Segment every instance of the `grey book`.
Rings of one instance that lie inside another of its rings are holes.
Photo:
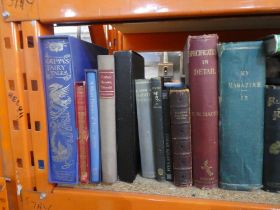
[[[155,178],[155,167],[153,142],[152,123],[152,109],[151,88],[151,84],[150,80],[146,79],[135,79],[136,95],[136,99],[137,117],[138,123],[139,139],[139,143],[141,160],[142,176],[146,178]]]
[[[99,97],[100,127],[101,149],[102,177],[102,181],[106,183],[114,183],[117,179],[117,160],[116,137],[116,130],[115,92],[115,74],[114,55],[103,55],[98,57],[98,64],[99,86]]]

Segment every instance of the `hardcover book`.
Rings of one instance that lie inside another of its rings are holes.
[[[100,138],[100,133],[99,110],[99,104],[98,81],[98,74],[96,69],[88,70],[90,69],[86,70],[86,84],[88,107],[88,118],[89,132],[90,148],[91,178],[91,182],[94,183],[99,183],[101,180],[101,171]]]
[[[280,57],[278,56],[269,56],[267,57],[266,58],[266,84],[269,85],[280,85]]]
[[[263,179],[264,189],[269,191],[276,192],[280,192],[280,133],[280,86],[268,85],[270,86],[266,86],[265,95],[265,130],[264,153],[264,162]]]
[[[152,110],[151,87],[151,81],[147,79],[135,79],[136,97],[137,115],[139,135],[139,144],[140,148],[141,166],[142,176],[146,178],[155,178],[155,174],[154,151],[153,141],[152,118]]]
[[[78,181],[78,165],[77,144],[78,136],[75,117],[75,107],[74,100],[75,96],[74,91],[74,85],[75,81],[81,81],[85,80],[84,68],[97,68],[97,54],[108,54],[107,50],[87,42],[68,36],[45,36],[39,38],[40,56],[43,73],[47,112],[49,144],[49,181],[53,183],[76,184]]]
[[[193,164],[193,185],[200,188],[210,188],[217,187],[218,183],[218,89],[217,82],[218,84],[217,60],[217,47],[218,37],[215,33],[210,35],[194,36],[189,36],[187,41],[188,49],[188,55],[187,59],[189,75],[191,110],[191,125]]]
[[[265,74],[265,59],[263,51],[263,41],[257,41],[255,42],[247,42],[225,43],[220,44],[218,48],[219,52],[220,86],[220,165],[219,184],[221,188],[239,190],[250,190],[262,188],[263,150],[264,132],[264,96]]]
[[[88,121],[87,108],[87,103],[86,86],[84,81],[82,82],[76,82],[75,85],[75,93],[76,117],[78,132],[78,157],[79,175],[79,179],[80,183],[85,184],[89,183],[90,175],[89,146]]]
[[[177,186],[192,186],[192,164],[191,141],[191,129],[190,108],[189,89],[183,89],[181,90],[170,90],[170,106],[171,128],[172,146],[173,162],[174,184]]]
[[[275,55],[280,53],[280,35],[276,34],[274,34],[269,36],[264,39],[264,47],[266,55],[271,56],[271,55]]]
[[[172,158],[171,144],[171,140],[170,119],[170,113],[169,104],[170,106],[169,99],[169,89],[162,88],[162,100],[163,118],[163,122],[164,140],[165,160],[165,172],[166,180],[171,181],[173,180],[173,168],[172,163],[173,165]]]
[[[100,127],[101,149],[102,175],[102,181],[106,183],[114,183],[117,179],[117,159],[116,136],[116,126],[115,95],[115,70],[114,55],[98,55],[98,63],[99,85],[99,99],[100,109],[99,107],[100,115]]]
[[[159,182],[165,180],[165,153],[164,140],[163,119],[162,99],[162,95],[163,79],[159,77],[155,78],[151,78],[152,101],[152,114],[153,130],[154,150],[155,160],[156,178]]]
[[[136,108],[135,85],[134,79],[144,79],[144,58],[135,52],[131,51],[119,51],[114,53],[115,59],[116,91],[116,111],[117,149],[117,154],[118,176],[121,181],[129,182],[133,182],[139,169],[140,162],[139,145],[138,135],[137,114]]]

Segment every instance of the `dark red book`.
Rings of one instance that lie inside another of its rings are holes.
[[[89,145],[88,124],[87,106],[86,99],[86,89],[85,82],[76,82],[75,85],[75,92],[76,114],[76,122],[78,130],[78,155],[79,177],[79,181],[84,184],[89,183],[90,172],[89,171],[90,167],[89,158]]]
[[[193,185],[200,188],[210,188],[217,187],[218,183],[218,88],[217,81],[218,83],[217,58],[217,47],[218,37],[215,33],[210,35],[194,36],[189,36],[188,41],[187,54],[190,85],[191,109],[191,125],[192,141],[193,163]]]
[[[173,164],[174,184],[177,186],[188,186],[192,185],[192,164],[191,141],[191,127],[190,112],[190,108],[189,89],[179,89],[177,90],[170,90],[169,96],[170,100],[170,108],[171,128],[172,148],[173,160]]]

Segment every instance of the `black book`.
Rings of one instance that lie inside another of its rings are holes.
[[[269,85],[280,85],[280,57],[278,56],[269,56],[271,57],[266,57],[266,84]]]
[[[165,166],[166,180],[171,181],[173,180],[173,172],[172,161],[171,142],[171,136],[170,123],[169,104],[169,90],[167,89],[162,89],[162,101],[163,117],[163,121],[164,139],[165,159]]]
[[[158,77],[159,78],[153,78],[151,79],[152,103],[152,118],[153,134],[154,146],[155,152],[154,150],[155,160],[156,178],[159,182],[165,180],[165,151],[164,138],[163,119],[162,98],[162,78]]]
[[[115,86],[116,90],[116,126],[117,148],[117,160],[118,176],[121,181],[129,182],[133,182],[137,174],[140,165],[138,132],[137,117],[136,107],[135,86],[134,79],[144,79],[144,60],[142,56],[132,51],[119,51],[114,53],[115,61],[115,70],[116,82]]]
[[[265,107],[265,131],[264,154],[264,160],[263,181],[264,189],[266,190],[275,192],[280,191],[280,86],[269,85],[271,86],[266,86]]]

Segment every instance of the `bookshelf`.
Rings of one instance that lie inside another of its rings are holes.
[[[103,191],[54,186],[48,183],[47,144],[46,121],[44,99],[38,54],[37,35],[53,34],[52,23],[63,24],[113,24],[116,30],[109,34],[109,40],[119,40],[115,49],[147,51],[170,50],[182,50],[187,35],[214,32],[219,34],[222,41],[250,40],[257,39],[272,33],[279,33],[280,5],[280,0],[256,0],[252,1],[238,0],[229,0],[223,4],[218,0],[213,0],[206,3],[205,0],[173,1],[160,0],[106,1],[97,0],[93,2],[88,0],[77,1],[71,0],[47,1],[25,0],[21,1],[13,0],[3,0],[0,4],[2,15],[0,22],[0,90],[1,102],[1,120],[0,125],[1,133],[0,146],[2,150],[0,159],[4,164],[0,164],[0,176],[10,179],[5,186],[1,178],[0,199],[0,209],[38,209],[42,210],[73,209],[112,209],[116,210],[131,209],[162,209],[192,209],[196,210],[209,209],[280,209],[280,202],[276,205],[189,198],[125,192]],[[91,28],[95,34],[94,40],[105,45],[101,28],[96,25]],[[44,168],[38,168],[38,162],[43,163]]]

